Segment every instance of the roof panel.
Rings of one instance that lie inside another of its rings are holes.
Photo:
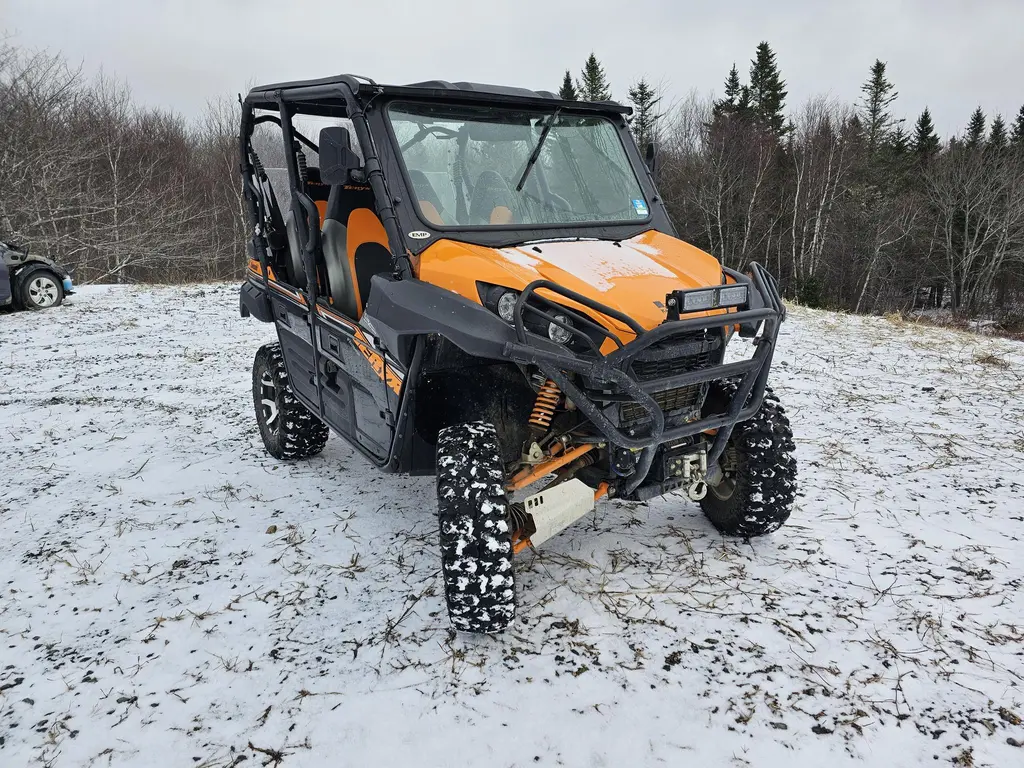
[[[453,82],[438,80],[431,80],[405,85],[379,85],[368,78],[355,75],[341,74],[323,78],[261,85],[251,89],[247,101],[254,104],[274,99],[274,91],[315,90],[321,89],[328,90],[333,86],[345,84],[365,94],[371,92],[433,99],[454,98],[465,100],[498,102],[508,100],[531,102],[535,105],[549,103],[553,106],[623,113],[628,113],[632,110],[615,102],[566,102],[550,91],[536,91],[519,87],[477,83],[465,81]],[[326,93],[320,98],[328,98]]]

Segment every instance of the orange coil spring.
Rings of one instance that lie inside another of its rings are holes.
[[[529,424],[542,432],[546,432],[550,426],[557,405],[560,397],[560,390],[553,380],[547,379],[538,392],[533,410],[529,419]]]

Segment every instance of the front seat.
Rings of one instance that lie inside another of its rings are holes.
[[[322,230],[322,246],[330,294],[333,305],[346,316],[354,319],[358,317],[358,300],[347,248],[347,227],[348,217],[351,207],[344,204],[345,190],[343,185],[334,185],[329,194]]]
[[[439,197],[431,182],[422,170],[410,169],[409,176],[423,217],[433,225],[441,226],[445,224],[446,214]]]
[[[503,225],[513,223],[513,194],[507,182],[496,172],[492,170],[484,170],[479,175],[473,190],[469,211],[471,223],[478,224]]]

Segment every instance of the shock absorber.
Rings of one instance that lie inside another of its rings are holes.
[[[257,175],[257,178],[261,181],[266,180],[267,176],[261,160],[255,150],[251,150],[251,158],[253,167]]]
[[[560,389],[553,380],[547,379],[540,387],[536,398],[534,407],[529,420],[531,431],[538,437],[544,435],[549,429],[561,395]]]
[[[306,157],[299,144],[295,142],[296,159],[297,163],[298,177],[303,186],[306,184],[308,178],[307,163]]]

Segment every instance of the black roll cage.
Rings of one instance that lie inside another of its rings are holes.
[[[316,151],[316,143],[294,130],[291,121],[294,113],[350,119],[364,157],[364,173],[376,199],[378,215],[388,237],[394,276],[399,279],[412,277],[411,258],[440,238],[450,238],[491,247],[503,247],[535,239],[573,238],[625,239],[653,229],[675,236],[675,231],[648,169],[628,132],[625,117],[632,109],[613,102],[566,102],[545,93],[512,88],[431,83],[411,86],[380,85],[368,79],[353,75],[340,75],[335,77],[257,86],[242,101],[240,148],[243,179],[254,173],[249,152],[249,139],[255,126],[262,122],[274,122],[281,126],[287,147],[297,140]],[[437,227],[423,219],[414,197],[390,122],[386,118],[383,107],[392,100],[457,105],[488,105],[532,111],[601,116],[609,119],[619,132],[626,155],[649,204],[649,218],[630,222],[471,227]],[[287,153],[289,177],[296,199],[308,218],[314,206],[297,186],[298,172],[292,151]],[[260,210],[255,190],[247,184],[246,195],[254,194],[250,202],[255,217]],[[304,233],[306,250],[318,236],[310,225]],[[409,239],[403,233],[411,231],[428,231],[430,238]],[[269,115],[254,116],[255,109],[276,111],[280,118]],[[386,136],[389,140],[379,146],[373,137]]]
[[[376,145],[366,120],[364,106],[358,96],[360,84],[353,76],[344,76],[334,79],[282,84],[253,89],[243,101],[240,137],[241,169],[243,178],[248,179],[253,173],[249,143],[254,127],[261,122],[274,122],[281,127],[286,147],[290,148],[296,139],[318,152],[318,145],[293,129],[292,118],[301,105],[303,114],[347,118],[351,120],[364,156],[364,173],[377,203],[377,213],[388,237],[395,278],[412,277],[411,265],[406,256],[405,239],[398,228],[392,196],[378,159]],[[299,189],[296,159],[293,151],[287,151],[286,156],[290,182],[294,198],[303,210],[307,225],[302,253],[312,255],[319,238],[318,227],[314,226],[315,203]],[[269,115],[254,116],[255,109],[278,111],[279,118]],[[252,199],[249,203],[255,215],[259,207],[258,200]],[[247,182],[246,194],[257,193]],[[266,264],[260,261],[266,277]],[[308,264],[307,275],[313,273]]]

